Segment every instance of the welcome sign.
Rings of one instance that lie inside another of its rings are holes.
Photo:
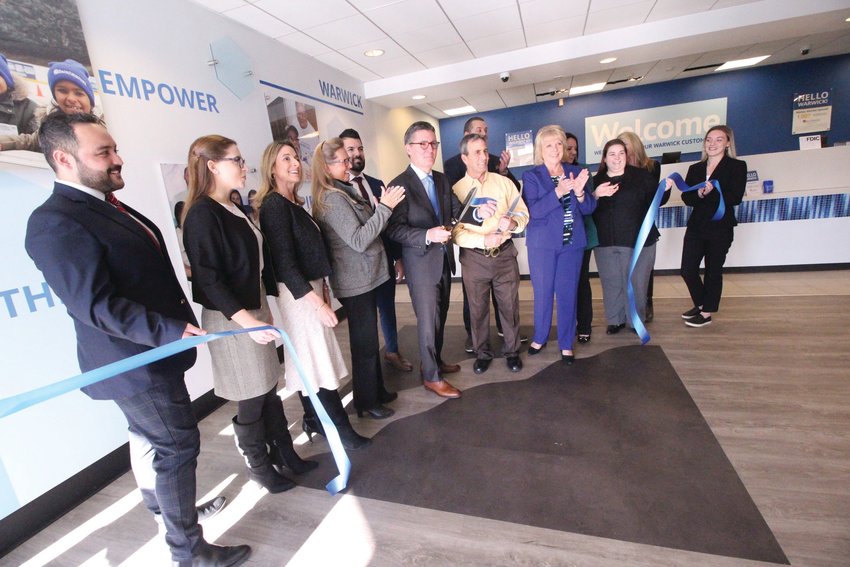
[[[588,163],[598,163],[601,159],[601,151],[607,141],[626,131],[635,132],[642,140],[649,156],[659,156],[665,152],[680,151],[684,153],[701,152],[704,134],[712,127],[726,122],[727,98],[720,98],[590,117],[585,118],[585,154]]]

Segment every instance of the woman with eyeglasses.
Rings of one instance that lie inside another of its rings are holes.
[[[194,301],[203,305],[202,325],[209,333],[265,326],[274,323],[265,295],[277,295],[277,288],[268,248],[260,231],[229,198],[231,190],[245,188],[246,166],[235,141],[217,135],[200,137],[191,145],[188,156],[189,192],[184,211],[183,232],[185,245],[193,273],[192,288]],[[209,342],[209,349],[212,360],[215,395],[237,402],[237,414],[232,420],[237,446],[245,458],[251,478],[273,494],[293,488],[295,483],[277,471],[273,465],[284,466],[298,475],[318,466],[316,462],[303,460],[295,453],[277,388],[282,372],[274,342],[279,335],[275,330],[261,330]]]
[[[341,139],[333,138],[319,145],[314,153],[312,186],[313,215],[322,230],[329,253],[332,268],[330,283],[335,296],[346,309],[348,315],[354,403],[358,416],[367,415],[375,419],[384,419],[393,415],[394,411],[382,405],[397,399],[397,394],[388,392],[384,386],[380,361],[377,322],[376,288],[389,279],[388,263],[380,235],[386,226],[394,208],[404,199],[404,188],[392,187],[383,190],[379,202],[373,206],[347,180],[351,163]]]
[[[333,328],[339,323],[331,305],[326,278],[332,271],[320,228],[303,207],[305,201],[297,193],[302,180],[301,160],[292,141],[273,141],[263,153],[260,169],[260,188],[254,201],[259,210],[260,223],[270,249],[273,267],[278,281],[277,303],[281,317],[280,327],[288,333],[305,375],[337,429],[344,446],[350,450],[368,446],[372,441],[354,431],[337,391],[341,381],[348,373]],[[287,392],[297,391],[304,410],[302,428],[311,440],[314,433],[324,434],[324,429],[309,398],[304,384],[291,356],[285,356]]]

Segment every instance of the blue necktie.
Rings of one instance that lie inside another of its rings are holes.
[[[431,174],[429,174],[422,180],[429,199],[439,222],[441,222],[441,212],[433,178]]]

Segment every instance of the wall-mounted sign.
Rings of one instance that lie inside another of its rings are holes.
[[[601,151],[605,143],[626,131],[633,131],[643,140],[648,156],[661,156],[664,152],[680,151],[684,153],[701,152],[705,134],[710,127],[726,123],[727,98],[718,98],[706,100],[590,117],[585,118],[585,156],[588,163],[598,163],[601,158]]]
[[[533,165],[533,150],[534,152],[532,130],[525,130],[516,132],[509,132],[505,134],[505,147],[511,156],[510,165],[515,167],[528,166]]]
[[[829,131],[831,127],[831,89],[815,92],[796,94],[793,100],[793,111],[792,134],[800,134]]]

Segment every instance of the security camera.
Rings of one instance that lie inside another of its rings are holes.
[[[508,72],[503,72],[500,74],[500,78],[503,83],[505,83],[509,81],[510,79],[510,73]]]
[[[810,52],[810,47],[808,46],[803,46],[802,48],[801,46],[800,52],[801,56],[805,56],[809,54]]]

